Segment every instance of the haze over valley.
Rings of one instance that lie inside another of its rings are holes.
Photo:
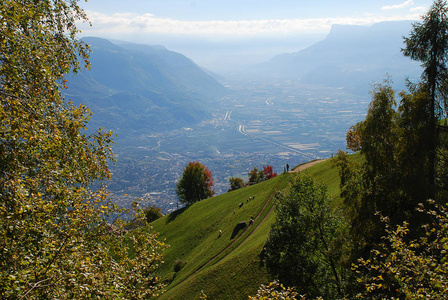
[[[175,185],[188,161],[199,161],[212,171],[216,193],[221,194],[229,190],[229,177],[240,177],[247,180],[247,173],[255,167],[259,169],[268,164],[274,166],[274,171],[282,173],[287,162],[291,167],[318,158],[328,158],[339,149],[345,149],[345,135],[349,127],[364,118],[370,98],[369,91],[375,82],[380,82],[388,76],[392,77],[397,89],[403,89],[406,76],[415,81],[421,72],[420,67],[401,55],[402,39],[410,30],[411,21],[378,23],[372,26],[334,26],[326,38],[300,51],[276,56],[264,62],[241,68],[233,68],[205,70],[184,55],[169,50],[162,46],[153,46],[96,38],[83,38],[92,48],[92,70],[70,78],[68,96],[77,103],[82,102],[92,109],[93,115],[89,128],[103,126],[117,133],[115,151],[118,160],[112,168],[113,176],[108,185],[116,202],[126,206],[136,197],[148,198],[167,213],[177,208]]]

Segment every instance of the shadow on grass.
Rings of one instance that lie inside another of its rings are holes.
[[[166,224],[167,224],[173,221],[180,215],[189,207],[187,206],[185,207],[184,207],[173,212],[169,214],[166,220]]]

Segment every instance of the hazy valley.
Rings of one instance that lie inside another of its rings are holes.
[[[128,194],[122,201],[130,201],[133,196],[152,193],[150,197],[151,203],[155,203],[166,211],[175,210],[177,203],[174,183],[179,179],[186,164],[190,161],[199,161],[209,167],[213,174],[215,191],[220,194],[229,190],[228,177],[240,177],[247,180],[247,173],[254,167],[261,169],[264,164],[272,165],[275,171],[281,173],[287,163],[293,166],[318,158],[329,157],[339,149],[345,149],[345,133],[350,126],[363,118],[368,101],[358,96],[346,93],[341,90],[330,88],[304,86],[299,83],[285,82],[276,84],[262,86],[256,85],[251,89],[237,90],[220,99],[219,106],[214,113],[212,118],[190,127],[153,134],[143,135],[127,141],[126,147],[117,145],[118,162],[113,169],[114,175],[109,186],[116,194]]]
[[[371,26],[334,26],[327,38],[297,53],[279,55],[265,63],[246,68],[237,72],[226,72],[220,75],[203,70],[187,57],[158,46],[141,45],[91,38],[85,40],[92,45],[92,71],[75,76],[68,97],[88,105],[93,112],[92,128],[103,126],[117,133],[115,150],[118,162],[112,167],[113,175],[108,185],[116,202],[126,206],[136,197],[150,198],[150,204],[155,204],[167,212],[177,208],[175,184],[182,174],[183,169],[189,161],[199,161],[209,167],[213,174],[215,192],[220,195],[228,190],[230,176],[245,178],[249,170],[268,164],[273,166],[276,172],[282,173],[287,162],[291,167],[316,158],[325,158],[345,148],[345,134],[350,126],[363,119],[370,99],[369,92],[375,82],[380,82],[389,75],[396,79],[397,90],[404,88],[404,77],[416,80],[420,71],[418,65],[403,57],[400,52],[401,38],[410,29],[410,22],[389,22]]]

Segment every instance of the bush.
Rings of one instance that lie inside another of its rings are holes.
[[[186,263],[187,262],[181,259],[177,259],[174,264],[174,272],[179,272],[185,265]]]
[[[382,218],[387,225],[387,236],[383,237],[383,243],[371,251],[371,259],[360,259],[358,265],[354,267],[359,277],[358,281],[364,286],[364,291],[358,295],[358,298],[379,299],[446,299],[448,287],[448,243],[448,211],[445,207],[436,205],[430,200],[429,205],[434,205],[435,209],[431,210],[425,208],[421,204],[419,211],[427,214],[433,219],[432,223],[423,226],[425,234],[413,241],[408,238],[410,231],[406,222],[392,230],[387,218]]]
[[[263,173],[266,180],[268,180],[277,176],[277,173],[275,172],[273,172],[273,167],[269,165],[265,166],[263,166]]]
[[[346,279],[342,265],[342,259],[346,256],[342,245],[347,244],[346,238],[346,227],[343,219],[330,209],[329,204],[330,200],[325,187],[315,184],[311,178],[297,174],[293,174],[288,188],[277,196],[276,211],[276,220],[272,227],[264,248],[263,256],[268,271],[273,278],[277,278],[284,284],[297,287],[300,292],[312,297],[325,296],[328,300],[343,296]]]
[[[273,281],[268,286],[261,284],[256,296],[249,296],[249,300],[262,300],[266,299],[275,300],[305,300],[306,297],[297,293],[293,288],[285,288],[283,285],[276,281]]]
[[[240,178],[236,178],[232,177],[229,179],[230,185],[230,189],[227,191],[231,191],[239,189],[243,187],[244,187],[244,181]]]
[[[157,207],[154,205],[150,206],[152,207],[148,207],[144,208],[144,212],[145,218],[147,223],[150,223],[162,217],[163,217],[163,215],[161,211],[161,208]]]

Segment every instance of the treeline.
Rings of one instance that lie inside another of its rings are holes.
[[[238,189],[243,187],[252,185],[275,177],[279,174],[273,171],[273,167],[272,166],[268,164],[269,165],[263,166],[263,170],[257,170],[259,169],[255,167],[249,172],[248,173],[248,182],[245,183],[244,180],[238,177],[233,177],[229,178],[230,187],[229,191],[237,190]]]

